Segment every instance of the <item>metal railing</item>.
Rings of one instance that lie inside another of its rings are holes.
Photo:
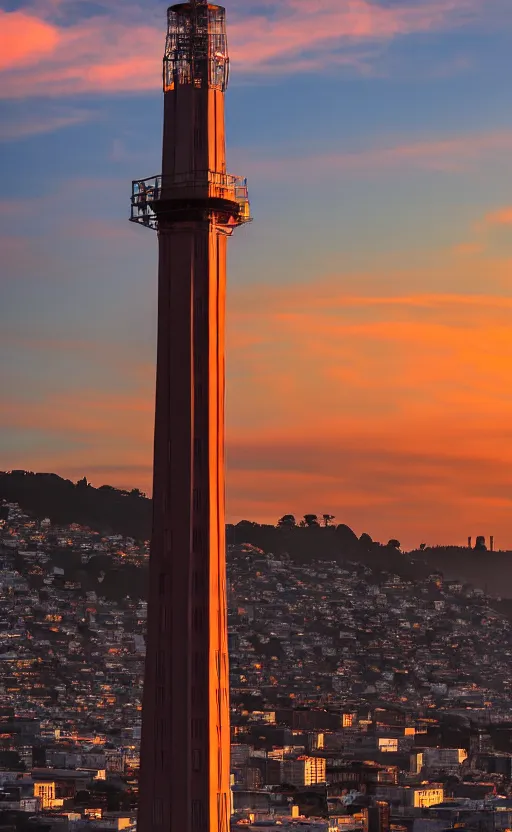
[[[130,220],[154,228],[158,227],[157,216],[153,206],[157,201],[191,200],[215,198],[238,204],[238,211],[234,221],[235,226],[251,221],[247,182],[243,177],[211,171],[204,172],[182,173],[164,177],[159,175],[132,182],[131,208]]]

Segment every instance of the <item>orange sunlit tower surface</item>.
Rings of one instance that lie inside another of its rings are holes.
[[[164,61],[164,132],[161,176],[133,182],[131,220],[158,230],[159,250],[158,329],[152,535],[146,661],[143,705],[138,832],[229,832],[229,720],[224,497],[224,329],[226,278],[226,242],[235,227],[250,220],[246,181],[226,173],[225,154],[224,101],[229,66],[223,7],[197,1],[172,6],[168,11],[168,29]]]

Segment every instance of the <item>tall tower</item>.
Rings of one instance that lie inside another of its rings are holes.
[[[164,100],[162,175],[133,182],[131,220],[159,231],[159,269],[156,405],[154,452],[153,514],[145,678],[143,704],[138,832],[229,832],[229,719],[224,496],[224,329],[226,278],[226,242],[235,227],[250,220],[246,181],[226,173],[225,153],[224,100],[229,68],[224,8],[198,0],[169,7],[163,72]]]

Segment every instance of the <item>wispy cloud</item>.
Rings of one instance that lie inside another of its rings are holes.
[[[489,248],[491,244],[496,230],[512,227],[512,206],[501,206],[499,208],[489,211],[477,220],[474,224],[472,230],[474,239],[463,242],[455,246],[453,250],[455,254],[464,255],[476,255],[485,253]]]
[[[2,90],[3,97],[54,96],[92,92],[135,92],[158,87],[163,40],[163,21],[157,19],[155,13],[149,16],[143,3],[100,3],[101,15],[69,18],[69,6],[48,0],[35,0],[22,11],[0,11]],[[240,74],[317,71],[329,66],[349,63],[361,68],[365,62],[365,52],[370,45],[379,45],[410,34],[424,33],[457,27],[479,20],[484,11],[479,0],[413,0],[397,5],[386,5],[370,0],[350,0],[342,4],[334,0],[312,3],[299,0],[287,0],[280,5],[260,3],[254,11],[241,10],[234,2],[230,22],[231,54]],[[488,0],[485,13],[498,4],[501,0]],[[74,4],[73,9],[80,11],[80,4]]]
[[[484,217],[483,224],[488,227],[499,226],[512,226],[512,206],[505,206],[489,213]]]
[[[453,254],[465,257],[469,257],[481,254],[485,251],[485,247],[483,243],[478,241],[470,241],[457,244],[453,247]]]
[[[252,15],[251,20],[237,19],[231,27],[234,41],[234,59],[243,65],[281,71],[295,70],[297,59],[316,56],[318,62],[317,67],[331,65],[341,49],[348,52],[360,43],[382,43],[407,34],[436,30],[459,25],[472,19],[479,12],[473,0],[436,0],[429,2],[410,2],[391,6],[365,0],[354,0],[341,4],[335,0],[311,3],[300,0],[289,0],[280,6],[277,13]]]
[[[340,290],[338,280],[296,286],[293,292],[277,287],[235,289],[230,298],[228,352],[228,507],[230,519],[245,517],[274,520],[285,511],[330,511],[360,531],[367,530],[380,537],[401,536],[404,543],[417,543],[418,530],[442,540],[460,541],[479,522],[506,541],[509,527],[511,471],[512,366],[511,295],[451,294],[354,295]],[[16,430],[34,438],[34,449],[3,453],[4,465],[57,470],[71,476],[87,474],[96,481],[150,489],[154,375],[148,365],[131,389],[42,391],[37,406],[13,395],[0,406],[0,425],[11,434]],[[58,351],[65,345],[58,341],[33,346]],[[87,343],[80,341],[74,348],[87,353]],[[126,358],[125,373],[131,372],[131,357]]]
[[[95,118],[96,112],[74,108],[61,108],[55,109],[51,108],[39,113],[32,110],[28,112],[9,113],[9,117],[4,117],[0,125],[0,141],[6,142],[43,134],[51,133],[64,128],[83,124]]]
[[[409,540],[412,529],[425,528],[445,539],[458,540],[476,518],[475,508],[499,529],[502,537],[508,532],[503,507],[510,485],[508,454],[512,402],[508,393],[512,377],[512,340],[508,324],[512,303],[510,295],[420,294],[357,296],[341,291],[335,278],[329,282],[302,285],[291,290],[275,287],[240,290],[230,317],[230,364],[245,365],[246,375],[235,373],[230,382],[231,424],[228,446],[231,475],[230,510],[238,518],[249,515],[252,504],[270,521],[284,499],[297,512],[327,508],[363,531],[368,515],[383,536],[397,529]],[[258,389],[257,402],[249,392]],[[433,519],[421,518],[425,510]]]
[[[38,18],[35,12],[0,12],[0,30],[8,32],[10,39],[25,46],[10,50],[7,44],[3,60],[2,98],[52,97],[91,92],[130,92],[156,88],[159,82],[162,45],[162,30],[139,21],[133,25],[129,14],[122,16],[114,3],[111,14],[81,20],[69,25],[62,25],[57,14],[53,20]],[[44,48],[33,48],[32,39],[37,40],[39,32]]]
[[[274,154],[263,155],[255,148],[242,154],[238,152],[238,165],[252,176],[257,176],[259,180],[271,177],[273,181],[297,176],[301,182],[312,178],[316,180],[318,176],[353,173],[362,176],[376,171],[418,169],[451,172],[465,171],[483,158],[492,156],[494,160],[512,151],[512,130],[505,129],[439,136],[407,143],[389,139],[387,143],[381,138],[378,144],[347,150],[299,156],[290,154],[286,157],[278,157]]]

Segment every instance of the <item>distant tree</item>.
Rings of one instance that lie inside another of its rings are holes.
[[[420,551],[424,551],[426,548],[426,543],[421,543],[419,547]]]
[[[331,514],[323,514],[322,516],[323,520],[323,524],[325,527],[330,526],[332,522],[335,518],[335,516]]]
[[[487,548],[484,536],[477,536],[474,549],[477,551],[485,551],[488,549]]]
[[[400,549],[400,542],[396,539],[391,539],[390,541],[389,539],[387,546],[398,550]]]
[[[319,526],[318,517],[316,514],[305,514],[303,520],[305,526],[308,527],[314,527]]]
[[[362,547],[366,549],[370,549],[373,544],[373,541],[370,535],[366,533],[362,533],[359,539],[359,542]]]
[[[296,527],[296,520],[294,516],[290,514],[288,514],[281,517],[278,521],[277,525],[281,528],[289,528]]]
[[[141,498],[145,498],[146,494],[138,489],[139,488],[133,488],[130,492],[130,496],[135,497]]]

